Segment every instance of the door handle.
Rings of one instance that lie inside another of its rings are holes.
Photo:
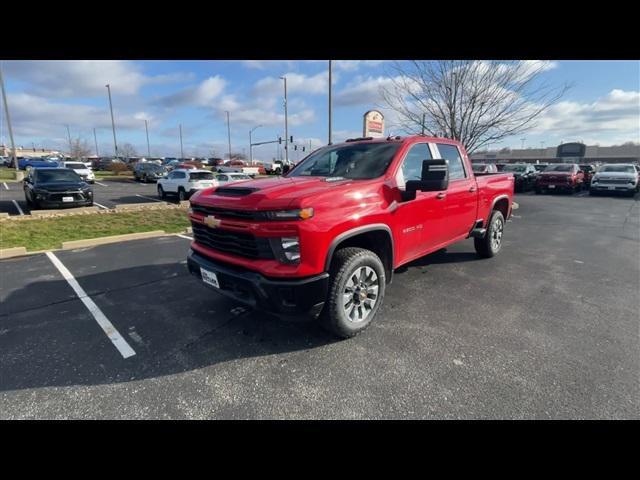
[[[469,192],[474,192],[478,189],[474,186],[472,186],[469,190]]]
[[[444,199],[446,197],[446,193],[439,193],[436,195],[436,199]]]

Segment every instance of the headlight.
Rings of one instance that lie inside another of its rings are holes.
[[[593,177],[591,181],[591,183],[596,183],[598,182],[598,178],[597,177]]]
[[[300,263],[300,248],[299,237],[283,237],[279,238],[269,238],[273,252],[278,260],[283,263]]]
[[[297,220],[301,219],[304,220],[313,217],[314,213],[313,208],[302,208],[304,209],[287,210],[273,211],[269,211],[265,212],[266,218],[270,220]]]

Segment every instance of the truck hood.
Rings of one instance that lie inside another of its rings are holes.
[[[637,174],[633,173],[625,172],[599,172],[593,176],[598,179],[606,178],[619,179],[629,178],[630,179],[635,179]]]
[[[203,190],[194,201],[199,204],[210,206],[255,210],[263,210],[311,207],[315,202],[326,201],[325,197],[335,198],[338,203],[344,195],[354,188],[359,190],[368,186],[372,182],[367,180],[333,180],[322,177],[281,177],[279,178],[241,181],[215,188]]]

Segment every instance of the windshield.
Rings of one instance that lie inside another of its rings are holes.
[[[36,178],[38,182],[77,182],[81,181],[80,176],[72,170],[62,169],[57,170],[36,170]]]
[[[549,165],[551,166],[547,167],[545,171],[552,171],[567,172],[571,172],[573,169],[573,165]]]
[[[295,167],[286,177],[310,176],[331,177],[337,177],[353,179],[372,179],[381,176],[387,169],[399,147],[400,143],[360,143],[362,144],[343,145],[321,149],[313,153]]]
[[[635,173],[636,171],[634,167],[633,166],[619,165],[608,165],[601,168],[600,172],[608,172],[629,173]]]
[[[195,172],[190,174],[190,178],[193,180],[212,180],[215,178],[214,177],[213,173],[209,172]]]
[[[503,170],[504,171],[517,172],[523,172],[526,170],[526,166],[522,165],[506,165]]]
[[[82,163],[78,162],[66,162],[65,165],[66,168],[77,169],[84,169],[88,168]]]

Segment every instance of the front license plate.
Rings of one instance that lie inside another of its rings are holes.
[[[216,288],[220,288],[219,281],[218,283],[217,275],[213,272],[206,270],[205,269],[201,267],[201,272],[202,280],[206,283]]]
[[[70,196],[72,197],[66,196],[68,197],[62,197],[62,201],[65,202],[72,202],[74,201],[74,197]]]
[[[555,189],[556,186],[554,185],[548,185],[548,188],[551,189]]]
[[[608,189],[611,190],[615,190],[615,186],[608,186]]]

